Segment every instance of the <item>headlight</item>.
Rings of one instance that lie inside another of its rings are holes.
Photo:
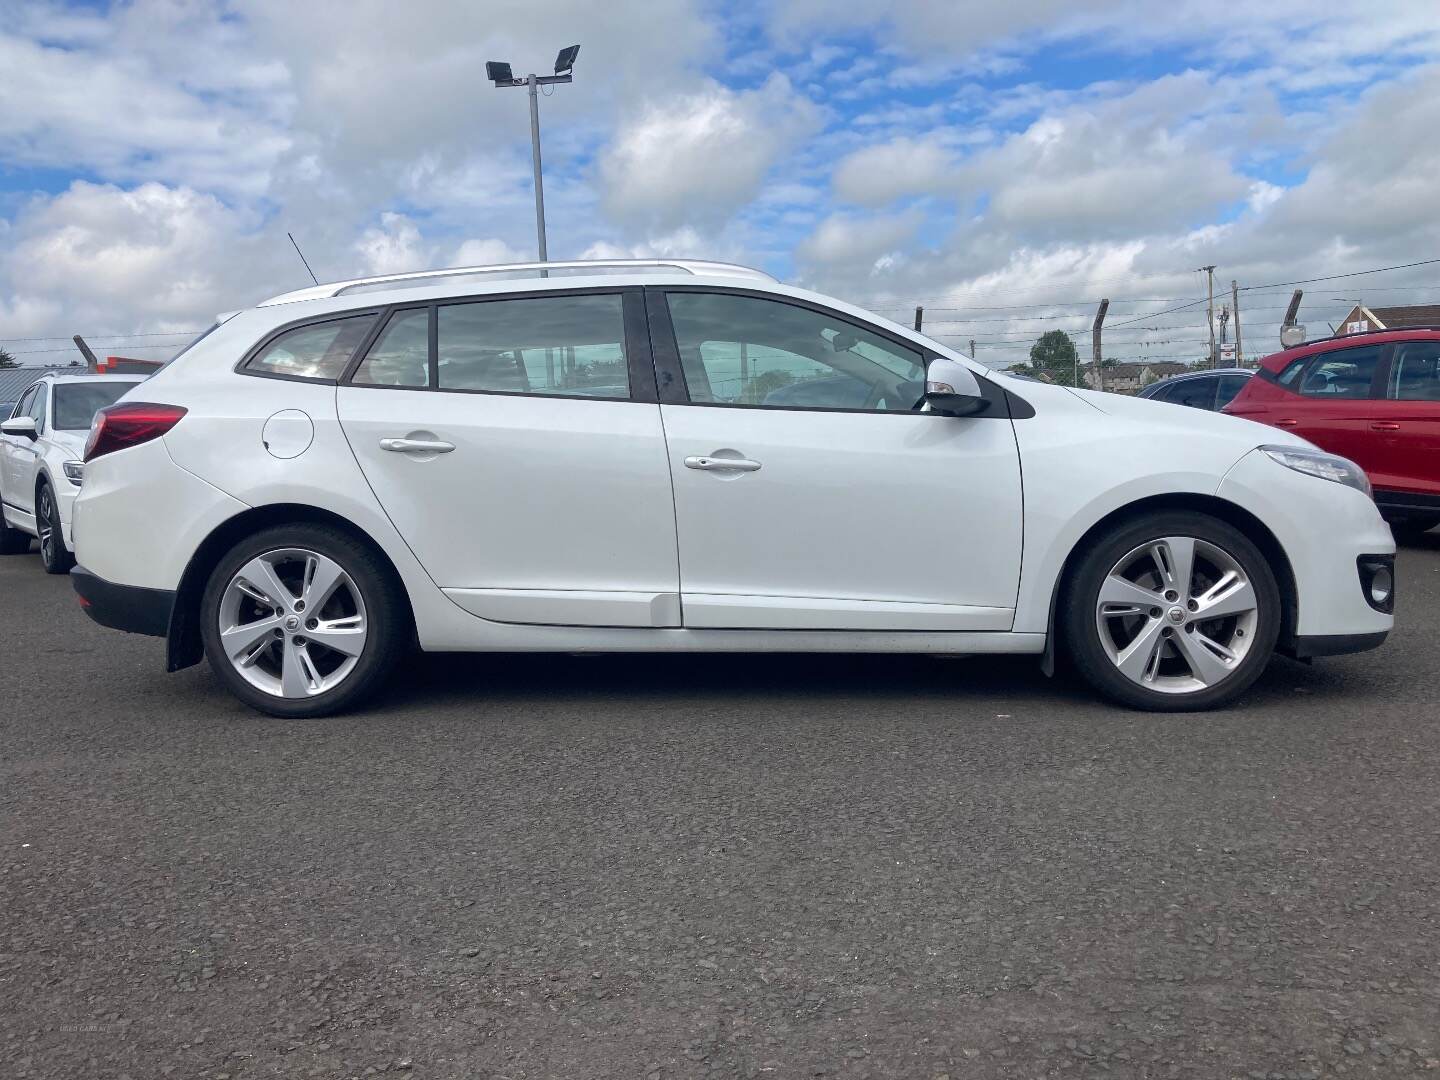
[[[83,482],[84,464],[80,461],[67,461],[62,464],[63,472],[69,481],[78,486]]]
[[[1259,448],[1274,461],[1296,471],[1351,487],[1373,498],[1372,488],[1367,476],[1360,467],[1350,460],[1315,449],[1300,447],[1270,445]]]

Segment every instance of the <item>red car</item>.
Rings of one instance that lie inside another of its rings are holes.
[[[1255,376],[1222,411],[1292,431],[1327,451],[1347,457],[1362,466],[1372,482],[1376,502],[1397,533],[1415,535],[1440,523],[1440,332],[1439,328],[1383,331],[1318,340],[1264,357]]]

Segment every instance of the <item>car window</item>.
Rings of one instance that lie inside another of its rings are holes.
[[[506,393],[628,399],[630,392],[625,339],[622,295],[614,294],[532,297],[441,305],[438,309],[437,344],[437,386],[442,390],[464,390]]]
[[[831,314],[773,300],[727,294],[674,292],[666,294],[689,397],[695,403],[740,404],[782,408],[824,408],[883,411],[912,411],[924,396],[924,355]]]
[[[1388,396],[1396,400],[1427,401],[1440,401],[1440,341],[1405,342],[1396,346],[1389,379]]]
[[[1170,389],[1166,400],[1180,405],[1212,411],[1215,407],[1215,398],[1218,379],[1215,375],[1178,380]]]
[[[1219,383],[1215,405],[1216,409],[1222,409],[1234,399],[1246,385],[1250,376],[1242,374],[1227,374],[1219,377]]]
[[[1378,344],[1364,347],[1326,352],[1312,358],[1295,388],[1301,395],[1328,398],[1361,399],[1370,397],[1373,379],[1382,349]]]
[[[53,427],[58,430],[83,431],[89,429],[95,413],[113,404],[137,383],[133,382],[106,382],[58,384],[53,391],[54,404]]]
[[[35,425],[37,432],[44,430],[48,406],[48,397],[46,385],[36,387],[35,395],[27,414],[35,419]]]
[[[25,416],[29,415],[29,410],[33,401],[33,397],[37,390],[37,387],[32,386],[20,398],[11,414],[12,418]]]
[[[429,338],[430,308],[400,310],[392,316],[353,375],[353,382],[376,386],[429,387]]]
[[[280,335],[245,365],[245,371],[306,379],[335,380],[342,373],[354,351],[364,338],[375,319],[371,313],[297,327]]]

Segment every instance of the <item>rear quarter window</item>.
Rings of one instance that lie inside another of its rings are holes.
[[[269,341],[243,365],[242,372],[303,380],[334,381],[341,375],[355,351],[367,335],[376,317],[373,312],[299,326],[281,333]]]

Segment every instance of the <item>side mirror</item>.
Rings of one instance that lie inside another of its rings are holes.
[[[3,421],[0,425],[0,432],[6,435],[21,436],[34,440],[38,437],[35,418],[28,416],[19,416]]]
[[[949,416],[971,416],[983,411],[990,404],[983,395],[977,378],[969,368],[957,362],[943,358],[937,358],[930,363],[926,376],[925,401],[931,411]]]

